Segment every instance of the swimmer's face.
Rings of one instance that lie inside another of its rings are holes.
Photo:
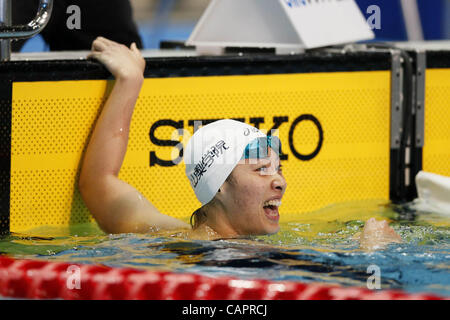
[[[241,235],[255,235],[272,234],[278,232],[279,228],[279,213],[278,208],[287,186],[286,181],[282,173],[279,158],[276,152],[270,149],[269,153],[269,157],[262,159],[250,159],[240,161],[233,171],[232,175],[233,179],[223,185],[224,192],[222,201],[225,207],[229,221],[235,231]]]

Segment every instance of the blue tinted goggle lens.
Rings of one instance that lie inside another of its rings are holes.
[[[243,154],[242,159],[260,159],[269,157],[268,149],[271,148],[279,155],[281,148],[281,143],[278,137],[274,136],[263,137],[257,138],[250,142],[246,147]]]

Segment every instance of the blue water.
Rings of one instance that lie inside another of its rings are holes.
[[[450,297],[450,270],[448,262],[450,257],[450,224],[448,218],[437,214],[413,211],[404,206],[396,206],[380,201],[364,201],[333,205],[315,212],[300,215],[294,220],[285,218],[279,233],[272,236],[253,237],[248,239],[211,241],[190,240],[183,237],[167,233],[153,235],[131,234],[105,235],[93,224],[76,226],[66,229],[46,227],[34,230],[27,234],[14,234],[0,241],[0,252],[20,258],[29,258],[103,265],[118,267],[129,267],[153,270],[196,273],[211,276],[232,276],[247,279],[291,280],[306,282],[318,282],[348,286],[366,287],[368,279],[374,273],[367,268],[374,265],[380,269],[381,288],[400,289],[410,292],[427,292]],[[402,237],[403,243],[390,245],[382,250],[367,252],[360,250],[358,241],[351,239],[361,229],[366,219],[372,216],[389,219],[393,227]]]

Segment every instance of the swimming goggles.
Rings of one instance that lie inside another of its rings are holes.
[[[246,159],[261,159],[269,157],[269,147],[273,149],[279,156],[281,149],[281,143],[278,137],[274,136],[268,136],[264,137],[260,137],[253,140],[247,145],[242,156],[241,160]]]

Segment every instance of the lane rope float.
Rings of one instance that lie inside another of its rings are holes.
[[[0,296],[12,298],[41,299],[96,300],[242,300],[441,300],[450,298],[424,293],[412,294],[397,290],[385,290],[373,291],[365,288],[340,286],[315,283],[306,283],[286,281],[251,280],[243,280],[231,277],[211,277],[194,274],[159,272],[128,268],[115,268],[97,265],[77,264],[62,262],[51,262],[36,260],[15,259],[0,255]]]

